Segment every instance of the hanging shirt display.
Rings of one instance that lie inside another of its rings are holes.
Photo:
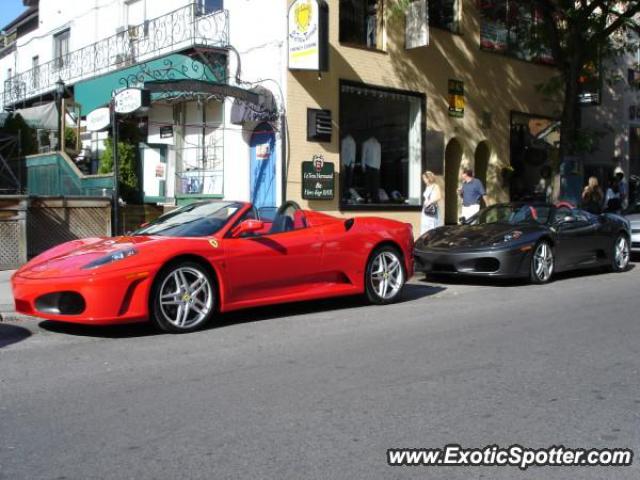
[[[351,135],[347,135],[342,141],[341,148],[341,154],[342,164],[345,166],[350,167],[354,165],[356,160],[356,143],[354,139]]]
[[[372,168],[380,171],[381,163],[381,144],[375,137],[371,137],[363,143],[362,150],[362,162],[363,168],[366,167]]]

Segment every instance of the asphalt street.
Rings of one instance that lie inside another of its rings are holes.
[[[640,479],[640,457],[629,467],[537,467],[522,471],[514,467],[389,467],[385,459],[388,447],[435,448],[454,443],[469,447],[522,445],[526,447],[627,447],[640,454],[640,265],[623,274],[602,273],[565,275],[546,286],[417,278],[407,286],[402,303],[383,307],[369,306],[355,298],[305,303],[224,315],[217,325],[205,331],[182,336],[160,335],[148,326],[94,329],[7,317],[0,325],[0,479],[8,479],[411,479]]]

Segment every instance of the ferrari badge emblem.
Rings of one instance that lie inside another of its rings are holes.
[[[219,245],[217,240],[215,239],[210,239],[209,241],[210,245],[214,248],[218,248]]]

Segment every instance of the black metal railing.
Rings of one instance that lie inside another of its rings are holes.
[[[75,51],[59,56],[48,62],[16,75],[5,81],[2,103],[5,107],[10,107],[31,97],[51,92],[60,79],[67,85],[117,69],[149,60],[162,55],[182,50],[194,46],[227,47],[229,43],[229,31],[228,10],[209,13],[203,10],[201,5],[193,3],[170,13],[137,25],[123,27],[121,32]]]

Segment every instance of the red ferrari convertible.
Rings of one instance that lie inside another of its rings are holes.
[[[14,274],[12,281],[16,310],[24,314],[58,321],[100,325],[153,321],[160,329],[170,332],[188,332],[203,327],[219,312],[279,303],[364,293],[372,303],[385,304],[396,300],[405,282],[413,273],[413,238],[411,225],[381,218],[362,218],[340,219],[319,212],[302,210],[293,202],[287,202],[271,215],[258,212],[251,203],[213,201],[195,203],[168,213],[132,234],[116,238],[96,238],[71,241],[54,248],[33,259]]]

